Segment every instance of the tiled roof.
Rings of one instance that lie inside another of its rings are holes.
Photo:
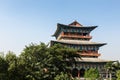
[[[52,36],[56,36],[56,35],[61,29],[62,28],[71,28],[84,29],[89,29],[91,31],[97,27],[98,26],[82,26],[81,24],[81,27],[77,27],[74,25],[67,25],[58,23],[57,26],[57,28],[55,32]],[[75,25],[80,26],[80,23],[79,25],[77,24]]]
[[[74,25],[71,24],[67,25],[59,23],[57,23],[57,26],[60,27],[70,27],[74,28],[77,27],[75,28],[85,29],[83,28],[90,29],[94,29],[98,26],[84,26],[80,24],[80,26],[75,26],[78,24]]]
[[[107,43],[99,43],[88,41],[76,40],[57,40],[59,41],[54,41],[56,42],[69,44],[75,44],[88,45],[105,45]]]

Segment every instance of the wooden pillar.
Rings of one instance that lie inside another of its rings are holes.
[[[108,71],[106,71],[106,79],[108,79]]]
[[[78,77],[80,77],[80,70],[78,70]]]

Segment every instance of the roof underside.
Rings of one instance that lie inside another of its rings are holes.
[[[78,62],[110,62],[108,60],[104,60],[99,58],[73,58]]]

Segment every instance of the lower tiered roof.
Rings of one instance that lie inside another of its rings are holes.
[[[100,43],[88,41],[78,40],[61,40],[53,41],[52,39],[52,42],[61,43],[66,44],[70,44],[83,45],[95,45],[102,46],[107,44],[105,43]]]

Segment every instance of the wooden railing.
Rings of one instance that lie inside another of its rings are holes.
[[[88,35],[87,36],[79,35],[68,35],[62,34],[57,38],[59,39],[63,37],[72,38],[82,38],[91,39],[93,37]]]
[[[101,55],[97,53],[96,53],[80,53],[81,56],[96,56],[97,57]]]
[[[92,36],[88,36],[76,35],[60,35],[63,37],[70,37],[81,38],[92,38]]]

